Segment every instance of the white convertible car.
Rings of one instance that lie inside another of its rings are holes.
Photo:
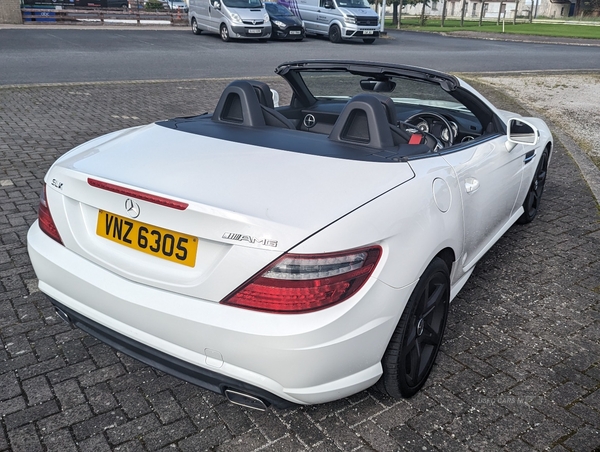
[[[498,110],[469,85],[451,75],[415,67],[348,61],[301,61],[282,64],[275,71],[287,81],[293,94],[288,106],[272,102],[279,97],[263,81],[235,80],[225,89],[213,114],[173,119],[111,133],[81,145],[57,159],[45,177],[38,218],[28,233],[28,249],[42,291],[49,296],[61,317],[125,353],[166,372],[228,397],[233,402],[255,409],[327,402],[347,396],[374,385],[394,398],[414,396],[428,378],[443,337],[449,306],[485,252],[515,223],[529,223],[537,214],[552,151],[552,135],[543,121]]]

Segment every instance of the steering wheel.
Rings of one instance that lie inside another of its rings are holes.
[[[452,146],[454,138],[453,128],[445,117],[437,113],[427,111],[410,116],[404,122],[418,129],[422,132],[431,134],[442,143],[443,147]],[[447,140],[442,135],[444,130],[443,128],[439,131],[439,135],[433,134],[430,127],[430,123],[426,118],[432,118],[442,123],[444,128],[447,130]],[[423,123],[425,124],[423,128]]]

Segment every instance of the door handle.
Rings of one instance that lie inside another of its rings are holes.
[[[533,160],[535,156],[536,155],[534,150],[531,151],[525,154],[524,163],[526,164]]]

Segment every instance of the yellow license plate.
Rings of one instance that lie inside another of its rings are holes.
[[[97,235],[130,248],[173,262],[191,267],[195,266],[198,242],[196,237],[161,228],[100,210],[98,215],[97,228]]]

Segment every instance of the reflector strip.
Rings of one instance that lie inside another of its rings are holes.
[[[105,182],[99,181],[88,177],[88,184],[94,187],[126,196],[157,204],[163,206],[179,210],[186,210],[189,204],[182,202],[173,200],[159,196],[146,193]]]

